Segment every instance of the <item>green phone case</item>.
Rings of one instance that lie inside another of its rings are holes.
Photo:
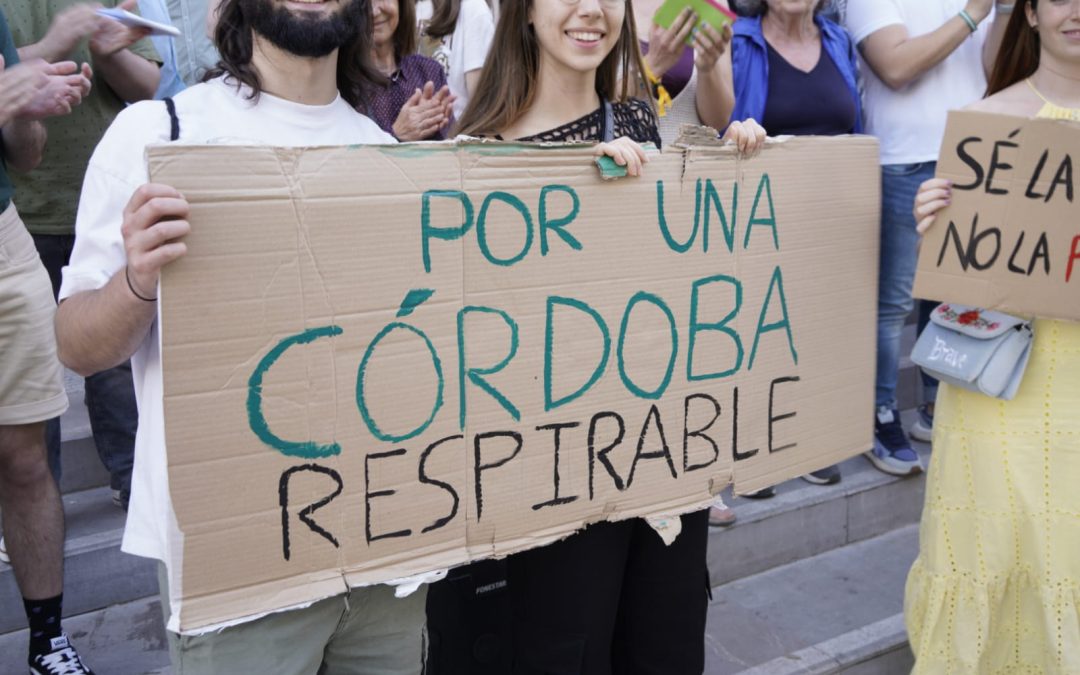
[[[703,23],[710,24],[716,31],[721,31],[725,25],[732,24],[736,18],[735,14],[718,6],[709,0],[666,0],[657,11],[653,18],[654,22],[665,28],[670,28],[681,11],[688,6],[699,16],[698,27]],[[687,44],[692,44],[692,35],[687,40]]]

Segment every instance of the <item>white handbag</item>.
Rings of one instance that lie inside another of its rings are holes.
[[[949,384],[1007,400],[1012,399],[1017,392],[1030,355],[1034,332],[1029,321],[1006,314],[945,302],[934,309],[928,324],[918,339],[911,356],[912,360],[930,375]]]

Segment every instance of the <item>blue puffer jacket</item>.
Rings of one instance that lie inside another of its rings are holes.
[[[760,123],[764,116],[768,96],[769,70],[768,50],[761,26],[761,17],[750,18],[742,17],[735,22],[732,44],[732,55],[735,97],[736,101],[731,120],[753,118]],[[856,106],[856,116],[855,133],[863,133],[863,112],[857,84],[858,65],[854,46],[847,32],[837,24],[819,15],[814,18],[819,29],[825,53],[834,61],[848,86]]]

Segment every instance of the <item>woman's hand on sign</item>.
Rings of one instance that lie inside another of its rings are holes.
[[[129,280],[133,288],[145,298],[154,298],[161,269],[169,263],[182,257],[188,249],[180,239],[190,232],[190,225],[186,219],[189,213],[189,204],[180,192],[167,185],[148,183],[138,188],[130,199],[123,212],[122,233],[127,256]]]
[[[731,42],[733,36],[731,25],[725,25],[722,31],[718,31],[707,23],[702,23],[700,27],[695,29],[692,33],[695,66],[699,73],[709,73],[714,69]]]
[[[731,122],[722,139],[737,146],[739,154],[745,158],[750,158],[756,156],[764,145],[767,137],[766,130],[751,117],[746,120]]]
[[[934,223],[938,212],[950,204],[951,200],[951,194],[952,182],[946,179],[934,178],[926,181],[921,184],[916,195],[913,212],[919,235],[923,235]]]
[[[643,169],[643,165],[649,161],[641,145],[628,137],[619,137],[610,142],[598,144],[595,148],[596,156],[607,156],[612,158],[617,165],[625,167],[629,176],[641,176]]]
[[[645,59],[650,70],[657,78],[661,77],[671,69],[679,60],[698,21],[698,17],[690,7],[686,7],[677,15],[670,28],[665,28],[653,22],[650,28],[648,50]]]

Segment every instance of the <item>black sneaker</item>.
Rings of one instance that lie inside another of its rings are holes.
[[[921,473],[923,468],[920,458],[912,447],[901,425],[898,412],[885,406],[878,408],[875,419],[875,430],[874,447],[865,454],[872,463],[880,470],[891,475],[904,476]]]
[[[832,465],[822,469],[803,475],[802,479],[810,483],[820,485],[831,485],[841,482],[841,473],[838,465]]]
[[[30,656],[28,661],[30,675],[93,675],[93,671],[84,664],[73,646],[71,646],[66,635],[50,639],[50,652]]]

